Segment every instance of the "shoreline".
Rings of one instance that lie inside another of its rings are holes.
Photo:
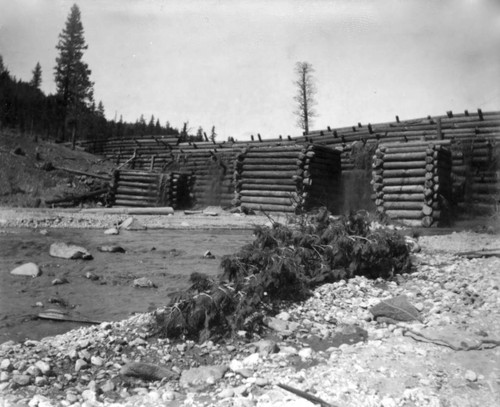
[[[417,271],[386,282],[357,278],[318,287],[311,298],[301,303],[286,304],[278,318],[295,328],[282,332],[269,329],[263,337],[237,337],[217,343],[174,342],[149,336],[147,328],[152,313],[141,314],[123,321],[82,328],[42,340],[0,345],[0,363],[5,367],[7,358],[13,369],[2,369],[1,393],[5,395],[4,405],[28,404],[38,406],[171,406],[309,406],[314,404],[279,387],[284,384],[324,400],[332,405],[381,406],[457,406],[472,405],[495,406],[500,398],[500,348],[463,351],[433,343],[417,342],[407,332],[429,329],[460,333],[465,341],[468,337],[500,339],[499,258],[467,259],[454,255],[465,247],[474,249],[495,245],[498,236],[463,232],[449,235],[423,237],[418,239],[423,251],[415,255]],[[397,295],[405,295],[422,312],[423,322],[390,324],[373,321],[368,310],[377,302]],[[154,381],[125,377],[119,372],[131,361],[157,363],[182,378]],[[210,376],[195,383],[186,378],[189,370],[204,366],[217,367],[225,372],[220,376]],[[44,360],[50,367],[50,373],[37,372],[33,366]],[[359,335],[361,340],[340,342],[354,333],[365,331],[367,336]],[[28,384],[13,383],[15,374],[28,376]],[[84,366],[77,372],[77,364]]]

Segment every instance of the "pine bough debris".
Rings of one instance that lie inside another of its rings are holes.
[[[260,226],[255,227],[255,240],[233,255],[224,256],[221,262],[222,273],[218,280],[195,272],[191,277],[192,287],[172,300],[171,305],[156,311],[156,332],[162,336],[172,338],[188,338],[201,341],[218,338],[238,331],[257,332],[261,329],[264,316],[278,312],[279,306],[284,301],[299,301],[308,298],[313,288],[321,284],[359,276],[388,279],[396,274],[411,272],[410,253],[403,236],[392,230],[383,229],[371,230],[368,217],[361,213],[352,214],[334,220],[326,210],[322,209],[317,214],[307,217],[303,216],[293,227],[274,222],[272,227]]]

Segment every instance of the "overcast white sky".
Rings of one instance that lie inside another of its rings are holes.
[[[80,6],[88,49],[83,58],[92,70],[96,101],[102,100],[108,118],[123,115],[124,120],[134,121],[143,113],[147,121],[152,115],[179,128],[187,120],[194,131],[201,125],[208,132],[214,124],[221,140],[231,136],[243,140],[258,132],[265,137],[300,134],[294,115],[294,66],[297,61],[307,61],[313,65],[317,82],[317,116],[310,129],[317,129],[394,120],[396,114],[404,119],[443,114],[448,110],[461,112],[466,109],[500,110],[500,0],[239,0],[141,0],[0,0],[0,53],[11,74],[28,81],[37,62],[41,63],[43,74],[42,90],[47,93],[55,92],[53,70],[57,54],[55,47],[73,2]]]

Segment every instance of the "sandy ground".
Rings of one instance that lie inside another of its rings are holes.
[[[39,229],[25,229],[4,229],[0,231],[0,271],[1,275],[0,296],[0,343],[9,340],[39,339],[45,336],[59,334],[79,325],[74,323],[35,320],[31,317],[47,308],[56,308],[61,306],[52,302],[56,299],[68,304],[64,308],[75,315],[102,321],[114,321],[126,318],[134,313],[152,310],[166,303],[170,295],[187,287],[190,273],[201,272],[211,275],[218,274],[221,256],[235,252],[243,245],[251,241],[252,231],[248,229],[231,230],[209,229],[192,231],[171,229],[167,230],[123,231],[117,236],[106,236],[101,229],[48,229],[42,235]],[[49,257],[49,248],[52,243],[60,241],[85,247],[94,255],[92,260],[68,260]],[[10,275],[10,271],[17,266],[27,262],[34,262],[42,268],[42,276],[35,278]],[[158,288],[133,288],[133,279],[147,276]],[[103,245],[119,245],[125,249],[126,253],[100,253],[97,248]],[[65,278],[69,283],[53,286],[52,280]],[[100,278],[94,281],[84,277],[89,272]],[[209,250],[216,258],[205,258],[204,253]]]

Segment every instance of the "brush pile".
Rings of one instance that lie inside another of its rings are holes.
[[[202,341],[219,337],[242,330],[249,332],[259,332],[265,315],[277,312],[282,301],[299,301],[309,297],[312,288],[320,284],[360,276],[372,278],[390,278],[395,274],[409,272],[411,267],[409,252],[403,237],[396,232],[383,229],[371,231],[367,217],[360,214],[352,214],[337,220],[332,219],[328,211],[322,209],[309,218],[299,218],[298,226],[292,227],[277,223],[270,227],[256,227],[254,242],[245,246],[236,254],[223,257],[221,264],[223,272],[218,281],[199,274],[191,275],[192,287],[173,301],[171,305],[156,311],[156,330],[162,336],[173,338],[185,337]]]

